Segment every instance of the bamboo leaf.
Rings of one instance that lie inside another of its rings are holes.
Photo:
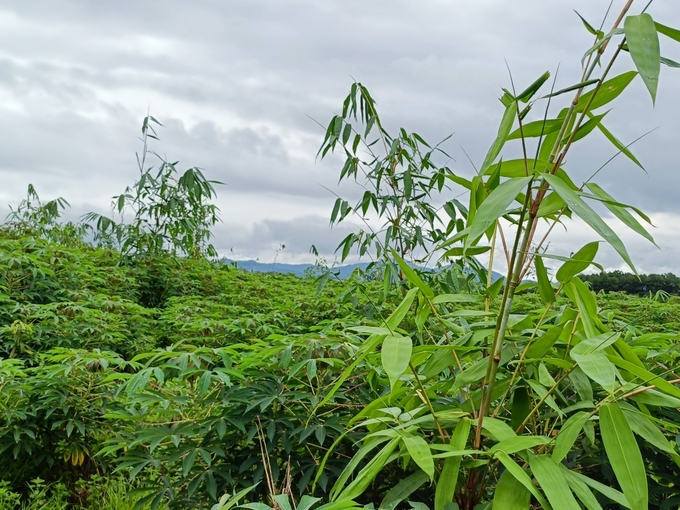
[[[644,170],[643,165],[639,161],[626,146],[624,146],[601,122],[596,126],[612,144],[622,153],[632,161],[638,166]],[[592,118],[592,114],[588,112],[588,116]]]
[[[549,456],[545,455],[538,456],[530,455],[529,462],[532,473],[543,490],[547,498],[554,510],[580,510],[580,506],[576,500],[558,466]]]
[[[615,333],[609,332],[583,340],[573,347],[571,351],[573,354],[582,355],[588,355],[595,352],[598,352],[615,343],[620,337],[620,333]]]
[[[532,408],[528,391],[525,386],[518,386],[513,393],[511,411],[511,425],[513,430],[517,430],[529,414]]]
[[[515,478],[509,470],[505,470],[501,476],[496,486],[492,506],[492,510],[530,510],[531,494],[525,486],[520,481]]]
[[[627,16],[624,22],[624,27],[628,48],[634,63],[650,94],[653,104],[655,102],[658,85],[660,69],[660,51],[657,30],[652,18],[648,13],[643,13],[639,15]]]
[[[527,357],[530,359],[541,358],[546,354],[559,338],[566,324],[562,323],[553,327],[536,339],[527,351]]]
[[[616,370],[614,366],[603,353],[599,352],[593,353],[586,355],[579,355],[572,352],[570,355],[586,375],[599,384],[609,393],[613,393],[616,387]]]
[[[501,441],[494,445],[489,451],[492,454],[499,450],[504,452],[507,454],[512,454],[532,448],[536,446],[548,444],[553,440],[545,436],[516,436]]]
[[[668,440],[652,420],[629,405],[620,401],[618,404],[622,411],[632,431],[651,444],[663,451],[670,454],[676,454],[675,450]]]
[[[399,255],[395,250],[391,250],[393,256],[397,262],[407,279],[419,289],[420,289],[423,294],[429,298],[434,298],[434,293],[432,290],[418,275]]]
[[[567,482],[572,491],[588,510],[602,510],[602,507],[587,485],[587,484],[577,477],[566,477]],[[565,467],[560,464],[561,469]]]
[[[418,292],[417,287],[409,290],[402,301],[392,313],[385,322],[387,327],[392,331],[397,328],[409,310]]]
[[[466,248],[474,243],[477,239],[504,214],[508,206],[515,200],[517,196],[529,183],[533,177],[521,177],[507,180],[494,189],[491,193],[478,209],[473,220],[469,226],[470,230],[465,241]]]
[[[574,11],[581,20],[586,29],[593,35],[595,35],[598,39],[598,40],[603,38],[605,34],[601,30],[597,30],[588,23],[582,15],[576,11]]]
[[[634,71],[629,71],[604,82],[597,91],[588,109],[590,112],[607,104],[620,95],[635,77],[638,73]],[[588,104],[595,90],[593,90],[582,95],[574,110],[577,113],[583,112]]]
[[[444,465],[436,486],[435,495],[435,510],[445,510],[446,505],[452,502],[456,488],[462,456],[445,458]],[[456,450],[462,450],[466,445],[471,428],[471,421],[466,418],[462,418],[457,425],[452,435],[451,440],[449,445]]]
[[[485,173],[487,176],[497,171],[501,177],[514,178],[527,176],[527,168],[530,175],[535,171],[540,172],[545,171],[549,165],[547,161],[528,158],[529,159],[522,159],[504,160],[496,164],[489,167]]]
[[[597,115],[590,116],[589,120],[582,124],[573,136],[572,141],[574,143],[579,140],[583,138],[592,132],[600,123],[603,118],[607,115],[608,111],[601,114]],[[566,143],[571,137],[571,135],[567,135],[563,140],[563,143]]]
[[[497,136],[489,150],[481,167],[481,173],[483,174],[490,165],[495,161],[507,139],[513,125],[517,111],[517,102],[513,99],[506,107],[505,111],[498,130]]]
[[[571,481],[581,482],[585,484],[611,500],[627,508],[631,508],[624,494],[610,487],[579,473],[576,472],[569,469],[564,465],[560,465],[561,472],[571,485]]]
[[[600,428],[602,439],[606,453],[620,486],[630,505],[631,510],[648,510],[648,496],[646,472],[641,454],[632,432],[621,409],[616,404],[603,404],[600,409]]]
[[[416,436],[408,436],[403,437],[403,441],[411,457],[422,470],[427,474],[431,480],[434,476],[434,461],[428,444],[422,437]]]
[[[526,138],[532,138],[558,131],[561,127],[565,119],[545,119],[547,120],[534,121],[523,125],[521,131],[519,128],[509,134],[507,140],[521,139],[523,135]]]
[[[544,264],[541,256],[537,254],[534,259],[539,292],[541,299],[544,303],[553,303],[555,300],[555,292],[551,284]]]
[[[563,180],[554,175],[544,173],[544,177],[553,188],[565,201],[570,208],[618,252],[623,259],[631,268],[636,275],[637,272],[624,245],[618,236],[590,206],[589,206],[571,189],[566,184]]]
[[[599,246],[599,242],[591,242],[582,247],[565,262],[558,270],[556,274],[556,279],[562,283],[566,283],[578,274],[589,267],[593,261],[597,253]]]
[[[571,449],[579,435],[585,423],[590,417],[589,413],[584,412],[580,412],[571,416],[562,426],[555,440],[555,446],[552,453],[552,459],[557,463],[561,462]]]
[[[586,184],[586,185],[593,195],[603,199],[603,204],[620,220],[633,231],[644,237],[654,244],[656,244],[651,234],[640,224],[638,220],[623,207],[610,203],[615,201],[612,197],[597,184],[592,182]]]
[[[675,29],[661,24],[656,22],[655,23],[655,27],[658,32],[680,43],[680,30]]]
[[[607,355],[608,359],[617,366],[642,380],[644,384],[653,385],[661,391],[680,399],[680,389],[665,380],[659,375],[652,373],[641,367],[617,356],[611,355]]]
[[[386,494],[380,505],[379,510],[392,510],[419,488],[429,479],[428,475],[422,471],[419,471],[402,480]]]
[[[497,451],[495,456],[515,478],[534,496],[544,510],[550,510],[551,506],[536,487],[527,473],[510,457],[502,451]]]
[[[410,337],[396,336],[387,336],[383,342],[381,352],[381,359],[382,365],[389,378],[391,390],[395,384],[408,368],[412,352],[412,341]]]
[[[528,87],[522,92],[517,96],[517,100],[525,103],[529,101],[531,98],[550,77],[550,72],[546,71]]]

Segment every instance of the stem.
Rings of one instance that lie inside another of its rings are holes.
[[[478,416],[478,424],[475,439],[475,450],[481,446],[481,433],[483,421],[488,412],[496,380],[496,376],[501,359],[501,354],[505,335],[516,288],[519,283],[519,277],[522,268],[521,264],[524,257],[520,255],[525,252],[529,243],[529,238],[532,224],[534,219],[530,217],[527,225],[523,230],[524,217],[529,208],[533,179],[528,185],[524,203],[518,222],[518,227],[512,253],[512,264],[508,269],[508,276],[497,321],[497,325],[491,347],[487,371],[484,381],[485,385],[483,397]]]

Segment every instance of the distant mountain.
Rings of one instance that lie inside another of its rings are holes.
[[[274,263],[264,263],[253,260],[242,260],[236,261],[226,258],[221,260],[228,264],[232,264],[241,269],[252,272],[270,272],[288,274],[293,274],[297,276],[303,276],[306,271],[314,270],[315,266],[312,264],[288,264],[276,262]],[[366,269],[369,263],[358,263],[356,264],[350,264],[333,268],[334,271],[339,271],[339,278],[348,278],[356,268]]]
[[[253,260],[241,260],[237,261],[225,258],[221,260],[228,264],[232,264],[241,269],[252,272],[270,272],[288,274],[293,274],[297,276],[303,276],[306,271],[314,270],[315,265],[309,264],[288,264],[275,262],[273,263],[264,263]],[[340,278],[347,278],[358,268],[365,270],[370,263],[357,263],[334,267],[333,270],[338,272]],[[495,281],[503,276],[495,271],[492,274],[492,280]]]

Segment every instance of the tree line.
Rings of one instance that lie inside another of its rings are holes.
[[[660,274],[643,274],[637,275],[617,270],[618,271],[604,272],[596,274],[584,275],[580,275],[581,279],[589,284],[592,290],[596,292],[603,290],[607,292],[618,291],[636,295],[648,295],[651,291],[652,295],[659,291],[663,291],[673,295],[680,295],[680,278],[672,273]]]

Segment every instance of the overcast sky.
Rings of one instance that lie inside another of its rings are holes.
[[[32,182],[44,200],[61,196],[72,204],[72,217],[92,210],[107,213],[111,197],[135,181],[141,121],[148,110],[164,124],[154,149],[181,163],[179,167],[201,166],[209,178],[225,182],[217,191],[223,222],[215,231],[218,251],[239,258],[273,259],[280,244],[287,245],[278,261],[311,261],[311,243],[332,260],[334,247],[347,233],[346,227],[329,228],[328,219],[335,197],[327,188],[354,197],[353,187],[336,188],[340,160],[314,161],[324,133],[314,121],[325,125],[340,108],[354,78],[365,84],[376,99],[384,122],[391,128],[403,127],[435,142],[454,132],[446,147],[454,160],[447,163],[457,172],[470,177],[474,171],[462,149],[479,165],[494,137],[502,111],[499,88],[510,86],[505,58],[520,89],[560,63],[557,87],[574,84],[580,76],[580,57],[592,42],[573,9],[597,25],[609,2],[598,0],[199,0],[93,1],[35,0],[20,2],[1,0],[0,13],[0,213],[18,202]],[[680,171],[676,152],[680,144],[680,70],[663,67],[655,109],[639,77],[621,96],[606,120],[607,127],[626,144],[653,128],[659,128],[633,147],[649,176],[620,156],[601,173],[597,181],[619,200],[639,206],[652,217],[659,250],[638,236],[620,231],[641,271],[680,273]],[[597,135],[577,146],[566,167],[578,178],[585,178],[617,151]],[[557,230],[550,250],[563,255],[598,237],[577,223],[566,233]],[[678,0],[655,0],[648,12],[665,25],[680,27]],[[680,45],[661,37],[662,55],[680,61]],[[624,267],[611,250],[602,250],[600,261],[608,268]],[[617,72],[633,68],[628,55],[624,54]],[[639,12],[646,2],[638,0],[632,11]],[[626,2],[615,0],[613,13]]]

